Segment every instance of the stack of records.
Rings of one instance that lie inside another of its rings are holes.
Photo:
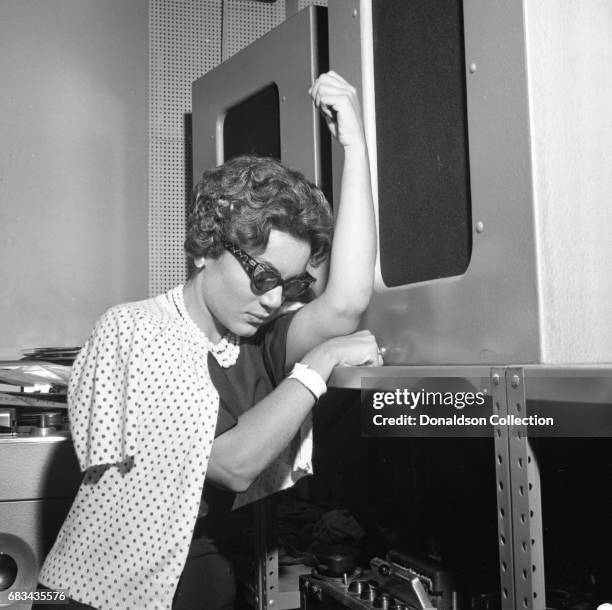
[[[21,408],[25,410],[35,409],[42,412],[48,409],[59,410],[65,410],[67,398],[65,393],[28,393],[20,392],[0,391],[0,407],[12,407]]]
[[[23,355],[24,355],[23,360],[31,360],[42,361],[70,366],[72,365],[81,348],[79,347],[41,347],[22,351]]]
[[[64,394],[69,378],[71,367],[80,349],[79,347],[58,348],[54,347],[43,347],[23,351],[24,356],[20,360],[10,361],[0,361],[0,384],[20,386],[24,392],[46,393],[53,394]],[[6,390],[3,387],[0,391]]]

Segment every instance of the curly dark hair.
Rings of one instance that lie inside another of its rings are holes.
[[[311,243],[311,264],[315,266],[326,260],[330,250],[333,228],[333,218],[329,204],[320,189],[309,181],[299,172],[286,167],[273,158],[250,155],[244,155],[231,159],[222,165],[205,172],[196,186],[192,203],[188,211],[185,250],[191,258],[205,257],[218,258],[224,250],[224,242],[229,241],[256,254],[265,250],[271,229],[276,229]]]

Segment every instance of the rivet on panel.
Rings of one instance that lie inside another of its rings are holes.
[[[493,377],[493,381],[495,385],[499,385],[500,381],[500,377],[499,374],[494,374]]]
[[[477,68],[477,67],[476,63],[471,63],[469,66],[469,70],[472,74],[476,72]]]
[[[358,13],[357,9],[354,9],[352,12],[352,17],[355,18],[357,17]]]
[[[284,94],[282,97],[282,101],[285,102],[287,101],[287,98]]]
[[[484,224],[482,221],[478,221],[476,224],[476,229],[477,233],[482,233],[484,230]]]
[[[513,375],[511,380],[511,384],[513,388],[517,388],[520,384],[520,379],[518,375]]]

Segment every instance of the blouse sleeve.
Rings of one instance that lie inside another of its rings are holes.
[[[124,463],[136,454],[138,446],[138,408],[142,393],[139,380],[140,375],[139,356],[144,339],[138,329],[139,313],[118,306],[109,310],[98,321],[94,330],[75,361],[71,373],[68,389],[68,407],[73,441],[80,467],[83,471],[94,466]]]

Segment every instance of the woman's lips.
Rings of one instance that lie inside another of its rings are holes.
[[[248,317],[250,318],[250,322],[253,323],[260,325],[266,322],[269,318],[268,316],[258,316],[254,314],[248,313]]]

